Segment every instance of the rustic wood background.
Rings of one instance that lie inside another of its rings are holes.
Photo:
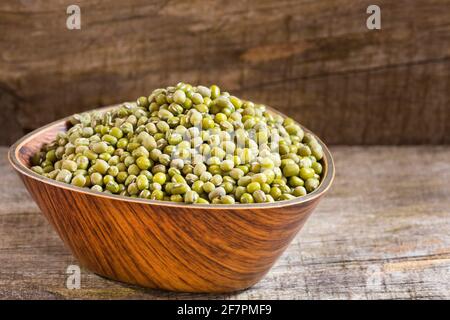
[[[254,287],[244,291],[226,295],[180,294],[139,288],[104,279],[82,268],[81,290],[66,289],[66,268],[72,264],[78,264],[40,212],[6,159],[6,147],[0,148],[0,276],[0,299],[117,299],[121,298],[138,299],[213,299],[217,298],[234,299],[450,299],[450,146],[392,147],[350,147],[336,146],[331,148],[336,164],[336,180],[330,191],[321,201],[298,235],[265,278]],[[423,163],[431,164],[424,168]]]
[[[382,30],[371,31],[366,28],[366,9],[372,0],[312,1],[282,0],[236,0],[225,5],[223,1],[141,0],[120,1],[80,0],[82,29],[73,31],[66,30],[66,7],[74,2],[70,0],[7,0],[0,3],[0,144],[9,144],[25,133],[47,123],[72,113],[135,98],[140,95],[149,93],[153,88],[183,81],[206,84],[217,83],[235,94],[269,104],[292,116],[321,136],[330,144],[437,144],[450,142],[450,0],[376,0],[382,11]]]

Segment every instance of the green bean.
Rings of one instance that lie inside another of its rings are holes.
[[[208,194],[212,192],[213,190],[214,192],[215,186],[212,182],[207,181],[209,182],[204,183],[202,187],[204,192],[208,193]]]
[[[57,175],[56,174],[55,180],[66,183],[70,183],[72,178],[72,174],[69,170],[63,169],[61,169]]]
[[[36,173],[42,175],[44,174],[44,171],[42,167],[40,166],[34,166],[30,168]]]
[[[300,177],[304,180],[306,180],[310,178],[313,178],[315,173],[314,169],[305,167],[304,167],[300,169],[299,173]]]
[[[189,203],[196,203],[199,198],[199,196],[197,192],[195,191],[189,190],[185,193],[184,198],[184,202]]]
[[[180,104],[184,104],[184,103],[186,99],[186,95],[184,91],[180,90],[176,90],[174,94],[173,95],[173,99],[175,103]]]
[[[171,189],[171,193],[174,194],[185,194],[189,189],[188,185],[186,184],[180,183],[175,183]]]
[[[234,161],[232,160],[224,160],[220,165],[220,169],[224,171],[231,171],[229,170],[233,169],[234,165]]]
[[[120,190],[120,188],[117,182],[113,181],[109,181],[106,185],[106,190],[108,190],[112,193],[114,193],[114,194],[119,192]]]
[[[305,188],[307,192],[311,192],[315,190],[319,185],[319,180],[314,178],[310,178],[305,181]]]
[[[153,178],[153,181],[162,185],[166,182],[166,174],[162,173],[163,172],[159,172],[155,174]]]
[[[144,156],[140,156],[136,161],[136,165],[142,170],[146,170],[150,168],[151,166],[151,160],[148,158]]]
[[[65,169],[69,171],[74,172],[76,169],[77,171],[78,166],[76,162],[71,160],[65,160],[63,161],[62,162],[61,169]]]
[[[251,176],[245,176],[241,177],[238,181],[238,185],[241,186],[247,187],[252,181],[252,180]]]
[[[140,174],[136,179],[136,184],[139,190],[149,189],[149,182],[148,178],[144,175]]]
[[[258,203],[266,202],[266,194],[261,190],[257,190],[253,192],[253,196],[254,200]]]
[[[213,99],[215,99],[220,96],[220,89],[217,85],[213,85],[210,87],[211,97]]]
[[[307,194],[307,192],[305,188],[306,187],[300,186],[296,186],[298,187],[294,188],[293,195],[297,197],[303,196]]]
[[[263,184],[267,182],[267,178],[265,174],[263,173],[259,173],[254,175],[250,178],[252,178],[252,182],[258,182],[259,184]]]
[[[150,199],[151,195],[151,192],[149,190],[145,189],[143,190],[139,193],[139,197],[142,198],[146,199]]]
[[[285,165],[283,169],[283,173],[285,177],[290,177],[298,175],[300,170],[298,165],[294,163],[289,163]]]
[[[252,182],[247,185],[247,192],[252,194],[256,191],[260,190],[261,188],[261,187],[260,183],[256,182]]]
[[[303,180],[297,176],[294,176],[289,178],[289,186],[294,187],[303,186],[304,184],[304,180]]]
[[[213,200],[215,198],[220,198],[226,195],[226,192],[224,188],[222,187],[218,187],[211,191],[208,196],[210,200]]]
[[[203,192],[203,188],[204,182],[200,180],[198,180],[194,182],[191,187],[192,190],[200,194],[201,193]]]
[[[106,174],[107,170],[109,169],[109,165],[106,161],[101,159],[97,159],[92,167],[94,170],[95,171],[100,173],[101,174]]]
[[[86,183],[86,177],[80,174],[79,174],[75,176],[74,176],[71,182],[74,185],[80,187],[84,187]]]
[[[229,195],[225,195],[220,198],[221,204],[233,204],[235,203],[235,199],[231,196]]]
[[[93,185],[97,185],[102,186],[103,184],[103,177],[100,173],[96,172],[95,172],[91,174],[90,178],[91,182]]]
[[[222,176],[218,174],[214,175],[210,180],[210,182],[214,184],[216,186],[220,186],[218,185],[222,184],[223,180]]]
[[[150,198],[154,200],[163,200],[164,194],[161,190],[153,190],[151,194]]]
[[[322,170],[322,166],[319,162],[315,162],[313,163],[312,163],[311,167],[314,171],[315,173],[319,175],[321,174],[323,169]]]
[[[109,175],[105,175],[103,178],[103,184],[105,184],[105,185],[109,183],[110,182],[114,181],[114,177],[113,177]]]
[[[110,131],[110,135],[111,135],[117,139],[121,139],[123,137],[123,133],[121,129],[116,127],[113,127]]]
[[[139,191],[139,189],[136,183],[133,182],[128,185],[127,192],[131,195],[137,195]]]
[[[234,187],[232,183],[230,182],[224,182],[221,186],[225,189],[226,193],[231,193],[233,191]]]
[[[137,176],[139,174],[141,170],[136,164],[133,164],[129,166],[127,171],[129,175],[135,175]]]
[[[180,194],[175,194],[170,196],[170,201],[175,202],[183,202],[184,199],[182,195]]]
[[[248,193],[244,193],[240,198],[240,202],[246,204],[250,203],[254,203],[254,200],[252,195]]]

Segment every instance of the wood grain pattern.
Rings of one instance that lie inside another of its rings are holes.
[[[62,120],[36,131],[21,140],[11,147],[9,156],[14,167],[18,172],[28,190],[50,223],[81,264],[96,273],[115,280],[146,287],[185,292],[228,292],[244,289],[253,285],[265,275],[298,232],[331,184],[334,177],[334,169],[331,157],[326,147],[322,144],[324,151],[324,171],[321,184],[318,189],[304,197],[278,203],[228,206],[220,205],[190,205],[148,200],[139,200],[117,196],[112,196],[56,182],[37,175],[29,169],[29,158],[45,144],[55,139],[57,133],[66,127],[67,120]]]
[[[228,7],[220,1],[108,0],[76,1],[82,11],[82,30],[69,32],[65,26],[67,1],[0,1],[0,27],[4,32],[0,32],[0,103],[1,109],[0,144],[9,144],[31,130],[67,115],[100,106],[131,100],[158,87],[182,81],[207,84],[216,83],[238,95],[268,104],[292,116],[319,135],[329,144],[399,144],[450,143],[450,48],[449,0],[377,0],[382,10],[382,31],[369,31],[366,27],[366,7],[374,2],[367,0],[329,0],[307,1],[285,0],[238,0]]]
[[[0,148],[0,257],[0,299],[218,299],[450,299],[450,293],[450,190],[450,147],[332,147],[337,173],[334,184],[302,229],[270,271],[259,283],[247,290],[230,294],[188,294],[146,289],[108,280],[98,276],[86,269],[82,269],[81,290],[66,289],[67,265],[79,264],[41,213],[7,160],[7,148]],[[432,164],[424,171],[424,163]]]

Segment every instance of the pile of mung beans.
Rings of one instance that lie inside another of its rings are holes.
[[[287,200],[306,195],[318,187],[321,179],[323,151],[321,146],[313,135],[307,133],[293,120],[266,110],[266,106],[241,99],[221,90],[216,84],[209,87],[180,83],[175,86],[157,89],[148,96],[139,97],[136,103],[125,103],[107,111],[94,111],[71,116],[71,127],[65,132],[58,133],[55,141],[45,145],[31,159],[33,171],[48,178],[101,192],[126,196],[165,201],[207,204],[261,203]]]

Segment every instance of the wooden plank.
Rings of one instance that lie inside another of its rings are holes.
[[[66,2],[53,0],[28,2],[0,2],[0,28],[8,32],[0,32],[0,105],[2,109],[0,132],[0,144],[9,144],[25,132],[74,112],[133,99],[158,87],[182,81],[207,84],[216,83],[240,96],[266,103],[296,118],[331,144],[385,144],[450,143],[449,81],[450,77],[450,26],[448,19],[450,0],[429,1],[419,0],[377,1],[382,10],[382,31],[369,31],[366,27],[366,7],[373,2],[366,0],[320,1],[268,0],[258,1],[242,0],[234,1],[232,6],[225,6],[219,1],[148,1],[140,0],[78,1],[82,14],[82,30],[70,31],[65,28]]]
[[[266,277],[252,289],[228,295],[203,295],[179,294],[138,288],[104,279],[82,269],[81,290],[68,290],[65,286],[66,277],[65,272],[68,265],[77,263],[39,212],[6,161],[6,147],[0,149],[0,204],[0,299],[18,298],[51,299],[79,298],[86,299],[109,299],[124,298],[153,299],[214,298],[237,299],[413,299],[450,298],[450,205],[450,147],[333,147],[331,151],[335,158],[337,174],[332,190],[321,202],[302,230]]]

